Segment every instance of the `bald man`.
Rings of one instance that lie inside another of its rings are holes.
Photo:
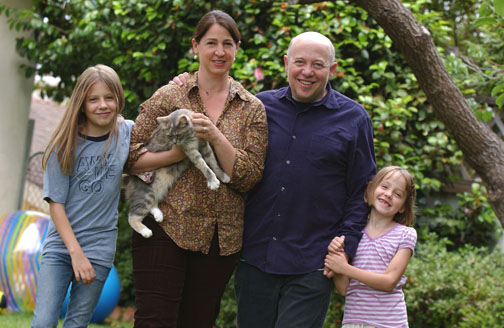
[[[374,176],[376,169],[372,129],[370,118],[362,106],[334,90],[328,82],[337,66],[334,47],[328,38],[317,32],[305,32],[292,39],[284,59],[289,87],[259,93],[257,97],[264,103],[267,112],[269,137],[266,162],[262,180],[248,195],[246,200],[244,235],[241,260],[235,273],[235,286],[238,308],[238,328],[264,328],[323,327],[334,283],[324,273],[324,259],[330,241],[336,236],[345,235],[344,250],[350,261],[354,255],[367,219],[368,209],[363,197],[367,183]]]

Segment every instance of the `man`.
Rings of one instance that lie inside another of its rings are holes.
[[[285,67],[288,77],[289,87],[258,93],[257,97],[264,103],[268,119],[268,148],[262,180],[249,193],[246,200],[244,235],[241,260],[235,273],[235,287],[238,309],[238,328],[293,328],[322,327],[324,322],[333,288],[330,271],[324,275],[324,260],[330,241],[336,236],[344,236],[344,250],[350,261],[356,250],[367,220],[368,208],[364,201],[364,192],[368,182],[374,176],[376,169],[372,129],[370,118],[362,106],[332,89],[328,81],[335,71],[337,66],[334,47],[328,38],[316,32],[305,32],[292,39],[284,60]],[[174,80],[180,85],[183,78]]]
[[[333,90],[328,82],[337,67],[334,48],[329,39],[317,32],[305,32],[292,39],[284,61],[289,87],[259,93],[257,97],[265,104],[268,120],[269,139],[266,162],[262,180],[247,196],[242,259],[235,273],[235,286],[238,308],[238,328],[295,327],[323,327],[334,283],[323,274],[325,256],[330,242],[334,236],[345,236],[344,250],[349,260],[353,257],[366,222],[368,210],[363,198],[365,187],[376,171],[372,130],[369,116],[361,105]]]

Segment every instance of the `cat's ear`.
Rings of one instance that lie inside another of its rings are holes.
[[[177,126],[181,127],[186,126],[189,124],[191,118],[187,115],[180,115],[177,120]]]
[[[157,117],[156,119],[159,124],[165,124],[169,121],[169,117],[167,116],[163,116],[161,117]]]

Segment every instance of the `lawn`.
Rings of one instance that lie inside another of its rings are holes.
[[[33,313],[24,313],[6,312],[1,314],[0,315],[0,327],[5,328],[29,328],[32,319]],[[124,328],[132,328],[134,323],[114,321],[110,321],[110,322],[106,320],[103,324],[91,324],[87,327],[92,328],[103,328],[107,327]],[[63,319],[60,319],[58,327],[62,327]]]

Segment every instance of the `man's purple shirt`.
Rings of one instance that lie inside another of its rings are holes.
[[[363,197],[367,184],[376,172],[372,127],[369,116],[361,105],[334,90],[328,84],[326,97],[315,103],[301,103],[294,100],[289,87],[259,93],[257,97],[264,103],[268,119],[269,141],[263,178],[257,186],[247,195],[242,259],[264,272],[278,274],[302,274],[322,269],[328,245],[335,236],[345,235],[345,252],[352,258],[357,248],[369,209]]]

